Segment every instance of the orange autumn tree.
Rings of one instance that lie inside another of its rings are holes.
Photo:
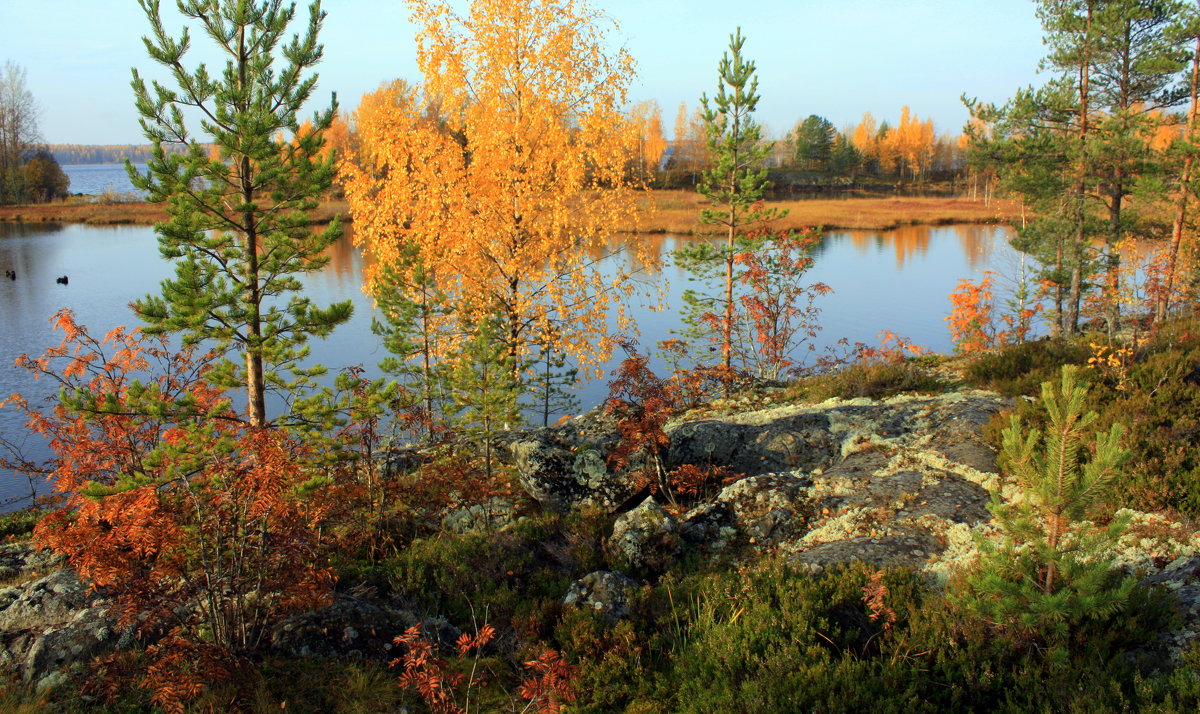
[[[634,219],[635,187],[627,177],[627,158],[636,152],[636,136],[620,113],[634,66],[627,53],[608,50],[606,17],[577,0],[472,0],[467,16],[459,16],[444,3],[421,0],[412,3],[422,87],[385,98],[368,94],[356,116],[360,156],[340,166],[358,241],[377,260],[367,273],[367,289],[375,294],[384,289],[385,269],[417,264],[451,308],[448,318],[463,334],[487,320],[495,320],[518,381],[528,384],[527,365],[548,351],[569,356],[585,368],[606,360],[614,344],[612,325],[627,326],[623,303],[636,287],[624,270],[606,275],[596,268],[616,227]],[[657,256],[637,256],[644,265],[656,266]],[[448,353],[464,340],[442,342]],[[401,260],[407,250],[416,253],[413,260]]]
[[[647,179],[653,179],[658,170],[667,145],[663,130],[661,110],[656,101],[648,100],[634,105],[629,114],[629,120],[637,134],[638,146],[637,161],[641,176]]]
[[[984,276],[976,283],[968,278],[961,278],[956,288],[948,295],[952,305],[951,314],[946,319],[957,351],[968,353],[988,349],[996,344],[996,336],[993,318],[994,305],[992,289],[993,280],[991,271],[984,271]]]

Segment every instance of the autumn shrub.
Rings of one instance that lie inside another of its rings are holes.
[[[62,554],[83,579],[106,590],[120,627],[135,627],[148,643],[149,662],[138,683],[152,691],[155,703],[176,711],[215,681],[232,678],[242,671],[247,657],[260,649],[278,619],[320,604],[333,582],[318,545],[322,509],[310,507],[309,496],[326,481],[304,470],[312,461],[311,448],[283,431],[251,427],[231,408],[225,393],[207,380],[215,355],[197,355],[194,349],[170,350],[165,341],[118,328],[99,341],[77,324],[69,311],[60,311],[54,323],[64,334],[61,344],[38,358],[22,357],[18,362],[39,377],[59,385],[58,403],[46,412],[18,397],[31,431],[48,437],[55,456],[45,468],[64,504],[44,518],[34,531],[37,542]]]
[[[999,392],[1007,396],[1025,395],[1032,396],[1037,393],[1041,383],[1054,378],[1064,364],[1085,364],[1091,354],[1085,341],[1079,340],[1041,340],[1001,347],[997,349],[980,353],[972,358],[964,370],[964,376],[968,383],[974,386]]]
[[[807,378],[798,384],[797,389],[805,398],[817,401],[832,398],[852,399],[857,398],[881,399],[903,393],[935,393],[945,391],[947,386],[917,361],[909,359],[897,361],[868,360],[856,362],[829,374]]]

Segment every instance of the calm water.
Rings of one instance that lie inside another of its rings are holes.
[[[123,164],[66,164],[61,167],[70,180],[69,192],[90,195],[97,195],[109,192],[120,194],[125,193],[138,193],[130,182]],[[135,168],[144,174],[147,170],[147,164],[134,164]]]
[[[35,399],[50,394],[49,384],[31,381],[26,372],[9,367],[20,353],[38,354],[61,339],[47,320],[61,307],[71,308],[93,335],[102,335],[114,326],[137,324],[128,302],[158,289],[159,281],[171,274],[171,265],[159,258],[155,237],[151,228],[0,223],[0,268],[17,271],[17,280],[0,280],[0,396],[18,392]],[[838,232],[825,237],[806,281],[827,283],[836,292],[820,299],[822,332],[819,344],[832,344],[840,338],[876,344],[878,332],[888,329],[936,352],[953,348],[943,318],[950,312],[947,296],[961,277],[978,278],[985,268],[1013,276],[1020,261],[1007,243],[1008,229],[986,226],[909,227],[889,232]],[[361,291],[362,257],[346,237],[332,249],[331,261],[322,272],[304,277],[305,288],[319,304],[352,298],[356,304],[355,317],[329,339],[312,342],[313,359],[332,368],[360,364],[372,368],[386,354],[370,330],[372,307]],[[675,311],[653,312],[643,308],[635,310],[643,346],[652,346],[680,325]],[[27,433],[14,409],[0,409],[0,435],[36,456],[45,456],[45,447]],[[669,266],[655,280],[668,279],[667,307],[677,309],[686,282],[680,270]],[[0,472],[0,502],[28,492],[27,483]],[[580,396],[584,409],[599,403],[606,394],[605,384],[598,380],[581,386]],[[629,240],[652,240],[664,254],[678,244],[673,238],[637,236]],[[55,277],[69,275],[69,285],[56,284]]]

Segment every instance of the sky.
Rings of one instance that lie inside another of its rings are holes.
[[[631,101],[656,100],[662,108],[666,129],[670,133],[680,101],[696,107],[701,93],[715,93],[717,64],[734,29],[740,26],[747,40],[742,54],[757,64],[760,96],[758,119],[777,138],[809,114],[821,115],[840,128],[857,122],[868,110],[879,120],[896,121],[904,104],[922,119],[933,118],[939,132],[957,133],[969,117],[959,98],[964,94],[991,102],[1003,102],[1019,88],[1044,81],[1036,68],[1044,50],[1032,0],[592,0],[591,6],[607,13],[619,26],[610,38],[633,54],[639,68],[629,93]],[[144,143],[129,86],[131,66],[149,77],[163,77],[146,54],[141,38],[149,29],[136,0],[0,0],[0,61],[12,60],[27,70],[27,85],[39,103],[41,135],[47,143],[106,144]],[[325,105],[334,91],[343,110],[354,110],[363,94],[396,77],[419,82],[407,7],[402,0],[325,0],[326,21],[321,36],[326,51],[314,100]],[[167,29],[178,32],[184,23],[171,0],[162,0]],[[194,32],[193,45],[200,60],[206,38]]]

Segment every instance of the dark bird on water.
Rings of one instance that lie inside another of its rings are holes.
[[[64,276],[56,278],[56,283],[58,284],[67,285],[69,282],[68,276],[64,275]]]
[[[16,275],[15,270],[10,270],[6,271],[6,278],[7,276],[10,280],[14,280],[16,279]]]

